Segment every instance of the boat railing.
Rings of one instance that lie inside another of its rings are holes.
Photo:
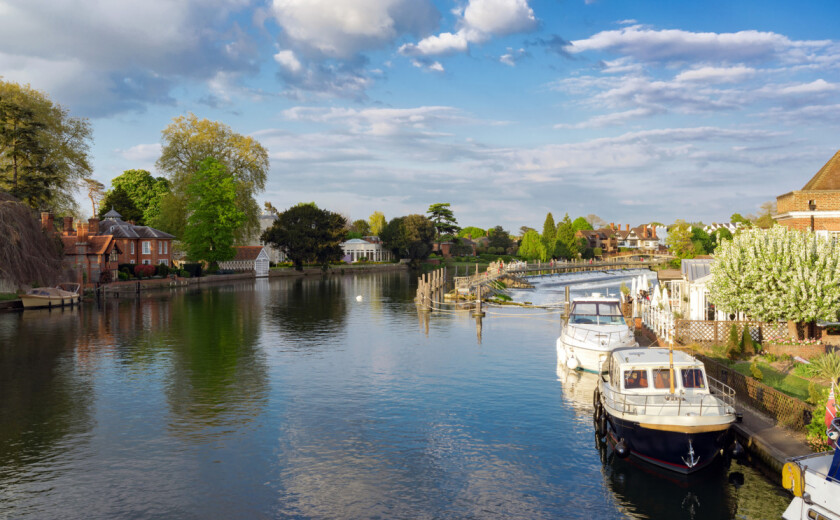
[[[610,332],[593,330],[574,326],[574,324],[568,324],[569,330],[565,333],[573,339],[577,341],[607,345],[615,343],[622,343],[634,337],[632,332],[629,329],[620,331],[614,331]]]
[[[730,407],[734,407],[735,399],[735,390],[731,387],[720,381],[707,375],[706,376],[709,383],[709,389],[712,395],[714,395]]]
[[[621,392],[613,389],[609,386],[605,386],[603,393],[605,404],[612,409],[631,415],[703,416],[716,416],[730,414],[734,414],[734,391],[730,394],[726,392],[720,393],[715,392],[695,394],[682,391],[674,394],[668,393],[649,394],[641,393]]]

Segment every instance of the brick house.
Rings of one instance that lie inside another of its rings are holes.
[[[99,233],[98,218],[90,218],[87,223],[79,222],[74,230],[72,217],[64,217],[62,231],[60,236],[64,249],[64,261],[65,266],[75,271],[78,278],[78,283],[83,284],[107,283],[116,279],[120,249],[113,235]],[[51,232],[56,232],[53,214],[45,212],[41,214],[41,224],[44,229]]]
[[[840,151],[838,151],[814,176],[801,190],[795,190],[777,197],[777,213],[774,217],[779,224],[793,229],[804,230],[812,229],[819,235],[840,237]]]
[[[589,248],[601,248],[603,255],[608,255],[618,251],[618,243],[615,229],[611,228],[604,228],[596,230],[581,230],[576,232],[575,236],[578,238],[584,238],[587,242]]]
[[[121,252],[119,256],[119,263],[154,265],[163,264],[172,266],[172,242],[175,236],[147,226],[139,226],[132,223],[123,221],[120,214],[113,209],[104,215],[104,219],[99,225],[99,234],[110,234],[115,238]]]

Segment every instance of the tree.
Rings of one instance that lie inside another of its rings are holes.
[[[572,222],[572,226],[575,232],[583,230],[594,230],[593,226],[583,217],[578,217]]]
[[[122,187],[117,187],[107,192],[100,205],[100,209],[98,215],[100,219],[103,219],[105,214],[112,209],[119,213],[124,221],[129,222],[129,221],[137,223],[142,222],[143,217],[143,213],[135,204],[133,200]]]
[[[488,247],[500,248],[507,253],[513,246],[513,241],[509,234],[502,226],[498,225],[488,231]]]
[[[767,229],[775,225],[775,219],[772,217],[777,213],[775,201],[766,201],[760,207],[760,212],[758,217],[753,220],[753,224],[757,227],[764,229]]]
[[[363,219],[360,219],[355,221],[351,224],[350,231],[356,233],[360,235],[360,237],[367,236],[370,234],[370,227],[368,221]]]
[[[450,207],[450,203],[436,203],[431,205],[427,211],[427,214],[434,225],[436,229],[436,236],[439,240],[443,235],[453,235],[460,229]]]
[[[88,197],[92,205],[92,211],[91,215],[95,216],[99,213],[97,209],[105,195],[105,188],[104,184],[91,178],[85,178],[80,181],[80,183],[87,192]]]
[[[529,230],[534,230],[534,229],[528,226],[521,226],[519,232],[520,230],[520,236],[523,237],[526,235]]]
[[[91,141],[91,126],[86,120],[70,117],[67,110],[51,101],[47,95],[30,87],[0,80],[0,189],[19,195],[20,199],[31,207],[38,209],[49,209],[55,212],[74,212],[77,206],[73,196],[80,180],[91,176],[92,170],[89,161],[89,149]]]
[[[599,229],[606,226],[608,223],[598,216],[594,214],[588,214],[585,218],[588,223],[590,224],[592,229]]]
[[[541,260],[547,259],[548,255],[546,251],[544,243],[541,236],[534,230],[529,230],[523,237],[521,241],[518,253],[518,256],[528,261]]]
[[[8,194],[0,192],[0,236],[5,237],[0,242],[0,278],[19,286],[35,283],[42,285],[51,285],[58,281],[62,271],[62,258],[64,249],[61,241],[52,234],[53,230],[43,230],[35,212],[25,204]]]
[[[487,236],[487,233],[484,229],[472,226],[468,226],[470,227],[461,228],[457,236],[460,238],[465,238],[469,236],[471,240],[475,240],[479,238]]]
[[[750,221],[744,217],[739,213],[733,213],[730,218],[730,222],[734,223],[735,224],[740,223],[746,225],[750,224]]]
[[[732,240],[721,243],[716,252],[716,259],[711,268],[712,281],[708,285],[711,299],[718,308],[733,312],[743,312],[753,319],[765,321],[786,320],[790,322],[811,323],[817,320],[836,321],[840,312],[840,246],[827,238],[819,237],[812,233],[792,230],[782,226],[775,226],[769,230],[747,229],[734,236]]]
[[[432,243],[436,234],[436,229],[434,223],[423,215],[414,214],[403,217],[398,217],[391,220],[383,230],[380,236],[385,246],[392,250],[398,258],[407,258],[414,262],[427,258],[432,250]]]
[[[193,114],[174,118],[172,123],[162,131],[162,145],[161,156],[157,162],[157,167],[168,175],[172,191],[162,199],[159,219],[155,219],[155,226],[178,236],[183,234],[187,213],[184,209],[188,201],[184,194],[190,185],[201,161],[211,156],[224,165],[228,176],[234,181],[237,209],[245,215],[244,225],[235,231],[238,242],[256,233],[259,228],[259,208],[255,200],[256,194],[264,190],[269,163],[268,152],[253,138],[238,134],[222,123],[205,119],[200,120]]]
[[[387,223],[383,212],[376,211],[370,215],[368,220],[370,229],[370,233],[374,236],[380,236]]]
[[[687,223],[683,220],[677,219],[668,231],[668,235],[666,239],[666,243],[671,253],[675,256],[681,259],[692,258],[696,256],[695,246],[692,242],[692,234]]]
[[[280,212],[275,208],[271,202],[267,201],[264,202],[264,207],[265,211],[276,216],[278,216]]]
[[[691,241],[696,255],[703,255],[711,253],[714,249],[713,242],[710,236],[699,226],[691,226]]]
[[[142,214],[137,223],[141,225],[150,225],[157,224],[161,213],[161,201],[170,193],[170,183],[165,177],[154,178],[147,170],[126,170],[120,175],[111,180],[112,189],[119,188],[123,190]],[[107,212],[108,208],[102,208]]]
[[[293,263],[296,270],[302,271],[304,262],[314,262],[322,266],[322,270],[328,270],[330,262],[341,260],[342,254],[341,244],[346,236],[346,219],[337,213],[318,208],[314,203],[301,203],[281,213],[275,223],[262,234],[261,238],[263,242],[285,250],[287,256]]]
[[[556,237],[556,225],[553,216],[551,212],[547,213],[544,223],[543,230],[541,236],[543,243],[547,246],[552,245]]]
[[[236,198],[237,194],[235,180],[227,173],[225,165],[213,158],[209,157],[200,163],[187,188],[188,203],[187,208],[189,214],[183,240],[187,248],[187,257],[194,261],[203,260],[213,265],[233,258],[236,254],[233,246],[235,234],[245,221],[245,214],[237,207]]]
[[[575,235],[575,231],[568,213],[566,213],[562,221],[559,222],[557,228],[557,241],[562,243],[565,249],[565,258],[576,258],[580,250],[578,241]]]
[[[714,231],[711,235],[712,243],[715,251],[722,241],[727,240],[731,240],[733,236],[731,232],[725,227],[720,227]]]

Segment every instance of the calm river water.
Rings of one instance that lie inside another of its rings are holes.
[[[479,344],[475,321],[465,313],[434,313],[426,328],[413,303],[414,277],[406,273],[381,273],[368,276],[265,280],[111,301],[99,310],[93,303],[75,310],[29,311],[0,316],[0,518],[178,518],[193,519],[264,518],[579,518],[594,519],[643,518],[778,519],[790,496],[754,468],[736,463],[720,464],[688,480],[614,457],[595,441],[591,419],[592,379],[557,370],[555,346],[560,321],[546,310],[488,309]],[[557,280],[531,292],[530,299],[544,299]]]

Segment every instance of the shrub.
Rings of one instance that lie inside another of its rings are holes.
[[[182,267],[184,271],[188,272],[190,276],[188,277],[200,277],[202,274],[202,264],[198,263],[185,263]]]
[[[134,268],[134,273],[138,278],[142,278],[151,277],[155,272],[155,267],[151,265],[136,265]]]
[[[170,271],[170,269],[168,265],[162,263],[157,265],[155,269],[155,273],[156,275],[165,277],[169,275]]]
[[[814,403],[815,412],[810,423],[806,425],[806,435],[809,446],[815,451],[824,451],[830,448],[826,434],[826,429],[824,420],[825,414],[824,412],[828,398],[828,393],[827,389],[820,389],[815,386],[813,390],[809,384],[809,394],[812,394],[808,401]]]
[[[759,368],[756,362],[753,362],[750,366],[750,372],[752,376],[753,377],[759,381],[763,381],[763,374],[761,370]]]
[[[818,357],[811,359],[811,364],[815,376],[825,378],[835,382],[840,376],[840,357],[835,353],[827,353]]]
[[[742,354],[741,349],[741,344],[736,324],[732,324],[730,328],[729,337],[727,344],[727,355],[730,359],[734,360],[739,358]]]
[[[122,264],[118,264],[118,271],[125,273],[130,276],[135,274],[134,273],[134,269],[135,265],[134,264],[126,263]]]
[[[121,271],[119,271],[118,274],[118,279],[121,281],[127,281],[129,278],[129,274],[125,272]]]
[[[593,247],[593,255],[597,257],[599,257],[603,255],[603,249],[599,247],[595,247],[594,249]]]
[[[189,272],[183,269],[182,269],[178,271],[178,276],[182,277],[183,278],[190,278],[191,276]]]
[[[756,353],[755,348],[752,337],[750,333],[750,326],[745,326],[743,332],[739,346],[740,350],[743,355],[748,356]]]

